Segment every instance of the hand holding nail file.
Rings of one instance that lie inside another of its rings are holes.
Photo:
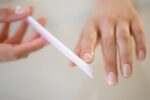
[[[35,20],[31,17],[28,17],[27,20],[30,25],[45,38],[47,41],[61,52],[72,61],[82,70],[89,76],[92,78],[93,78],[93,74],[92,76],[93,71],[88,64],[87,64],[76,55],[70,50],[65,46],[49,32]]]

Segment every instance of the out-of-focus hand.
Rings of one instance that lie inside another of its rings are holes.
[[[32,7],[26,7],[28,8],[23,8],[23,10],[18,10],[20,11],[15,12],[15,10],[11,8],[4,8],[0,10],[0,20],[1,24],[3,24],[2,28],[0,32],[0,62],[5,61],[11,61],[26,57],[31,53],[32,53],[44,47],[47,43],[47,41],[40,36],[36,31],[33,31],[29,37],[27,38],[25,38],[25,34],[28,28],[28,24],[25,18],[32,14]],[[13,36],[10,37],[9,34],[9,30],[12,22],[16,21],[20,20],[21,20],[21,24],[19,26],[16,30]],[[43,25],[45,25],[46,21],[47,20],[43,17],[42,17],[38,19],[38,22]]]
[[[16,8],[9,7],[1,8],[0,9],[0,22],[12,22],[20,20],[25,18],[32,14],[33,10],[33,7],[31,6],[27,6],[29,7],[25,7],[18,10],[16,10]]]
[[[104,64],[105,76],[106,80],[109,85],[114,85],[117,83],[118,79],[118,75],[117,66],[120,66],[120,69],[123,76],[127,78],[132,76],[132,52],[131,41],[131,37],[132,35],[135,41],[136,49],[137,60],[144,60],[146,56],[146,47],[144,33],[143,27],[140,19],[139,16],[132,3],[132,0],[95,0],[95,4],[92,16],[88,22],[85,26],[82,32],[78,43],[76,49],[76,54],[80,57],[86,62],[88,63],[92,63],[94,59],[95,49],[98,43],[101,45],[104,60]],[[117,65],[117,49],[119,54],[119,59],[120,65]]]

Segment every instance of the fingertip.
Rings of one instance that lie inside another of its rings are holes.
[[[92,52],[86,52],[82,54],[82,59],[87,63],[92,63],[94,58],[94,53]]]
[[[35,47],[39,48],[39,49],[44,47],[45,45],[46,47],[46,40],[41,37],[37,38],[31,41],[30,43],[34,45],[33,47]]]
[[[113,86],[117,85],[118,81],[117,75],[113,72],[108,72],[108,74],[106,76],[106,80],[108,85]]]
[[[144,50],[138,50],[137,53],[137,58],[140,62],[141,61],[145,60],[146,56],[146,52],[145,54]]]
[[[40,24],[46,24],[46,20],[47,21],[45,16],[43,16],[39,18],[38,21]]]
[[[16,16],[24,15],[28,15],[26,16],[30,15],[31,11],[30,8],[16,8],[15,11]]]
[[[40,38],[42,43],[44,43],[44,46],[48,45],[49,43],[45,38],[41,37]]]
[[[137,60],[141,61],[145,60],[146,56],[146,45],[145,34],[144,29],[140,20],[141,19],[137,19],[133,21],[132,22],[131,26],[133,35],[135,41],[136,49],[136,54]]]
[[[122,76],[125,78],[130,78],[132,75],[132,65],[127,63],[125,64],[123,64],[121,69],[122,69],[121,73],[122,71]]]

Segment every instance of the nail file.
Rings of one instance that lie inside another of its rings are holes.
[[[81,59],[75,54],[70,50],[61,42],[53,35],[48,31],[33,18],[34,17],[29,16],[27,19],[28,23],[38,32],[52,45],[61,52],[69,59],[73,62],[85,73],[91,78],[93,78],[93,71],[91,67]],[[18,6],[16,7],[16,11],[20,9],[22,7]]]
[[[93,78],[93,74],[92,76],[93,71],[87,63],[86,63],[82,60],[70,50],[55,37],[49,32],[41,25],[34,19],[30,16],[30,17],[27,18],[28,23],[38,32],[52,45],[61,52],[69,59],[73,62],[83,71],[90,77]]]

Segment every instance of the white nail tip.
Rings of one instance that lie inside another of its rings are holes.
[[[92,55],[89,53],[85,53],[83,57],[83,60],[87,62],[91,61],[92,59]]]
[[[117,83],[117,79],[115,74],[113,73],[115,72],[109,72],[107,78],[107,83],[110,85],[115,85]]]
[[[15,10],[15,14],[23,14],[29,11],[29,9],[23,9],[19,6],[17,6]]]
[[[123,67],[123,76],[126,77],[130,77],[131,75],[131,68],[129,64],[124,64]]]

